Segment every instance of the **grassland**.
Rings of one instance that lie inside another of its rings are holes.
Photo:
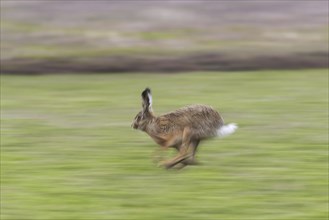
[[[1,219],[14,220],[21,219],[42,220],[141,219],[145,220],[164,219],[176,219],[275,220],[328,219],[328,70],[305,70],[301,71],[276,71],[208,73],[204,72],[169,75],[135,74],[91,75],[1,76]],[[156,167],[152,162],[151,156],[157,145],[145,134],[131,129],[129,124],[140,109],[140,91],[149,85],[153,90],[155,112],[159,114],[192,103],[202,103],[211,105],[220,111],[227,122],[237,122],[240,127],[237,133],[227,138],[210,140],[201,144],[198,157],[202,165],[188,167],[182,170],[167,171]]]

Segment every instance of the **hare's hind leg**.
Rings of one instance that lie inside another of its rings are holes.
[[[192,142],[191,143],[188,148],[188,157],[175,165],[173,166],[177,169],[181,169],[188,165],[196,165],[200,164],[195,160],[195,155],[198,145],[200,141],[201,140],[196,140]]]
[[[191,138],[192,134],[189,128],[185,128],[183,132],[182,144],[179,149],[178,147],[179,153],[176,157],[171,160],[167,162],[162,163],[163,166],[168,169],[171,168],[179,163],[180,163],[188,159],[189,159],[189,162],[192,162],[194,159],[194,157],[199,141],[193,141]],[[189,164],[190,163],[186,162],[182,164],[185,166]]]
[[[191,142],[186,148],[182,148],[177,156],[171,160],[162,164],[164,167],[168,169],[173,167],[177,165],[177,168],[180,169],[186,166],[187,165],[196,165],[197,163],[194,157],[197,146],[195,143],[196,142]]]
[[[181,162],[182,164],[187,165],[195,165],[200,164],[196,161],[195,157],[195,153],[196,155],[197,148],[200,142],[200,140],[196,140],[192,141],[188,148],[188,152],[189,151],[193,154],[188,158],[187,158]]]

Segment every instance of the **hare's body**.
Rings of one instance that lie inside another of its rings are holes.
[[[179,152],[179,155],[172,160],[162,164],[167,168],[170,168],[180,163],[184,166],[190,164],[194,164],[194,156],[198,145],[200,141],[211,137],[228,135],[234,132],[237,127],[233,124],[225,125],[223,120],[219,113],[210,106],[202,105],[193,105],[181,108],[163,115],[157,116],[154,115],[152,109],[152,97],[149,89],[147,89],[142,93],[143,103],[143,111],[137,114],[133,123],[133,128],[141,130],[147,133],[156,143],[165,148],[172,147],[176,148]]]
[[[173,147],[180,144],[183,134],[184,129],[188,127],[190,130],[191,139],[198,139],[200,140],[212,137],[217,136],[217,132],[219,128],[223,125],[223,120],[217,111],[212,108],[208,106],[202,105],[193,105],[184,107],[172,112],[153,118],[152,123],[148,124],[145,131],[160,145],[167,147]]]

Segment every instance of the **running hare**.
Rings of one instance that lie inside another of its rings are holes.
[[[224,125],[224,121],[220,114],[210,106],[202,105],[192,105],[184,107],[160,116],[155,116],[152,109],[152,98],[150,89],[146,88],[142,93],[142,111],[139,112],[134,119],[132,125],[133,128],[146,132],[155,142],[164,148],[172,147],[177,149],[179,153],[176,157],[168,161],[162,162],[161,165],[168,169],[173,167],[179,164],[180,167],[195,164],[195,156],[196,150],[200,141],[209,138],[219,136],[225,136],[234,133],[237,128],[235,124]]]

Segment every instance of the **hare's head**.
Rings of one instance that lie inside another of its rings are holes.
[[[135,117],[131,126],[135,129],[141,130],[145,130],[146,127],[151,121],[154,116],[153,117],[152,106],[152,101],[151,90],[148,88],[147,88],[142,92],[141,97],[142,95],[142,111],[139,112]]]

